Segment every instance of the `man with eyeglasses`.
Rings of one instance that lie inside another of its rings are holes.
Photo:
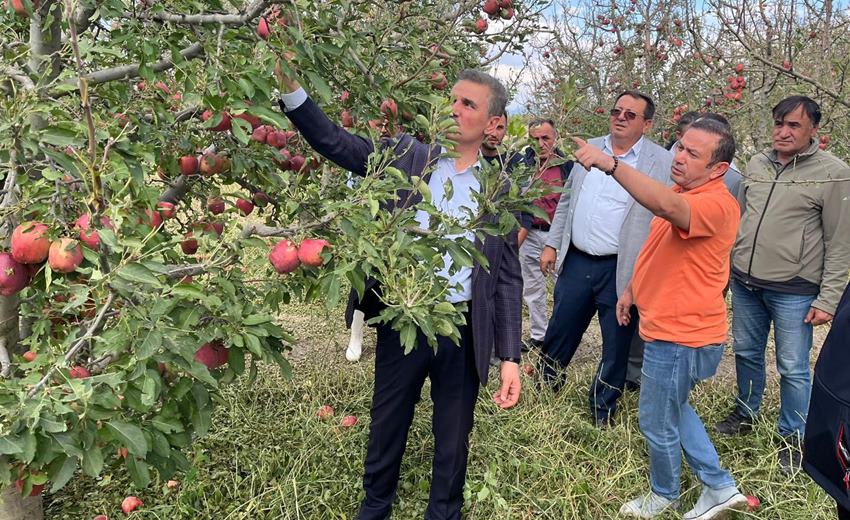
[[[787,474],[799,469],[802,457],[800,445],[804,431],[811,389],[809,357],[813,339],[813,326],[831,322],[847,280],[850,267],[850,167],[832,154],[820,149],[816,137],[821,117],[820,106],[806,96],[790,96],[773,107],[773,147],[756,155],[749,161],[738,199],[743,212],[740,227],[732,253],[732,323],[738,392],[734,410],[715,427],[719,433],[733,435],[751,431],[754,417],[759,413],[765,384],[765,349],[772,321],[774,328],[776,363],[780,378],[780,403],[778,431],[783,440],[778,455],[780,468]]]
[[[618,324],[615,309],[618,298],[629,283],[636,258],[648,234],[652,212],[635,202],[634,198],[610,176],[593,174],[579,164],[574,164],[569,183],[570,197],[561,197],[540,261],[543,274],[558,273],[554,296],[555,304],[543,343],[541,369],[545,381],[558,391],[564,379],[558,372],[569,364],[593,316],[598,313],[602,337],[602,355],[589,392],[589,402],[594,424],[604,428],[612,425],[618,399],[623,392],[630,347],[637,323],[637,313],[632,309],[632,318],[626,326]],[[618,96],[610,113],[609,134],[588,142],[661,183],[668,183],[672,159],[670,152],[643,136],[651,128],[655,109],[652,99],[639,91],[625,91]]]

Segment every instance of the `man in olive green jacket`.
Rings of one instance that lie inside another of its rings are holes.
[[[821,150],[815,137],[821,116],[819,105],[806,96],[792,96],[774,106],[773,148],[750,159],[739,195],[743,215],[732,255],[732,325],[738,389],[736,409],[715,428],[721,433],[732,435],[751,430],[753,417],[759,412],[765,383],[765,349],[771,322],[774,326],[777,368],[780,375],[780,410],[778,429],[785,442],[779,452],[779,464],[786,472],[800,467],[799,443],[804,430],[811,385],[809,362],[813,327],[830,321],[846,284],[850,267],[850,167],[830,153]]]

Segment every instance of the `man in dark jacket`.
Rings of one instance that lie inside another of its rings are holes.
[[[447,282],[449,303],[468,302],[467,325],[460,327],[460,349],[447,337],[438,337],[438,349],[430,348],[423,333],[417,330],[417,346],[406,356],[398,332],[386,324],[378,325],[371,421],[364,472],[364,496],[358,519],[385,519],[390,515],[409,429],[425,378],[431,379],[431,396],[434,406],[432,429],[435,440],[430,497],[425,517],[431,519],[460,519],[468,451],[468,443],[479,386],[486,383],[492,350],[501,358],[501,386],[492,399],[501,408],[511,408],[518,401],[520,389],[519,369],[521,320],[521,288],[515,231],[504,237],[488,236],[480,248],[489,261],[489,272],[479,265],[455,271]],[[500,119],[507,101],[507,92],[498,80],[480,71],[463,71],[451,91],[452,114],[457,124],[455,158],[436,157],[434,148],[405,134],[384,142],[398,153],[393,165],[410,176],[424,176],[432,192],[432,203],[443,212],[460,217],[476,202],[470,193],[479,188],[473,169],[479,162],[481,143]],[[345,169],[364,176],[367,172],[368,158],[375,148],[372,141],[349,133],[333,124],[297,83],[276,68],[281,85],[281,107],[309,144],[318,152]],[[363,300],[349,298],[348,320],[356,307],[363,311],[367,320],[382,311],[377,280],[368,280]],[[396,200],[383,208],[391,212],[402,204],[415,204],[421,200],[400,189]],[[428,228],[428,214],[421,210],[416,217],[422,227]],[[446,197],[445,183],[452,183],[454,196]]]
[[[519,232],[520,258],[523,280],[523,296],[529,313],[530,333],[529,347],[542,348],[548,322],[548,286],[546,278],[539,267],[541,254],[548,240],[550,226],[562,195],[561,191],[552,191],[532,202],[547,213],[548,219],[530,216],[522,221],[522,227]],[[565,156],[557,147],[558,134],[553,119],[533,119],[528,126],[529,136],[536,142],[540,151],[538,155],[535,148],[529,147],[525,159],[531,170],[532,177],[529,181],[539,181],[553,188],[563,188],[573,166],[572,160],[565,160],[557,165],[557,161]]]
[[[831,329],[820,352],[815,368],[804,441],[803,468],[822,488],[836,500],[839,520],[850,520],[850,373],[848,369],[850,365],[850,287],[846,287],[836,310]]]

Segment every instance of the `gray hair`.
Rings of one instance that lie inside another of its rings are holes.
[[[481,71],[472,69],[464,69],[458,76],[458,81],[464,80],[478,84],[487,86],[490,91],[488,110],[488,117],[500,116],[505,113],[508,97],[507,91],[501,82],[496,78],[491,75]]]
[[[718,142],[712,154],[710,165],[716,164],[720,162],[732,163],[736,149],[736,144],[730,127],[714,119],[707,118],[703,117],[695,121],[688,127],[687,131],[694,130],[700,130],[718,137]]]

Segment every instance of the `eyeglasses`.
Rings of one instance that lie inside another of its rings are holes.
[[[627,110],[623,110],[619,108],[612,108],[610,111],[610,116],[614,118],[618,118],[622,115],[625,120],[630,121],[634,121],[638,116],[643,117],[643,115],[635,113],[635,112]]]

